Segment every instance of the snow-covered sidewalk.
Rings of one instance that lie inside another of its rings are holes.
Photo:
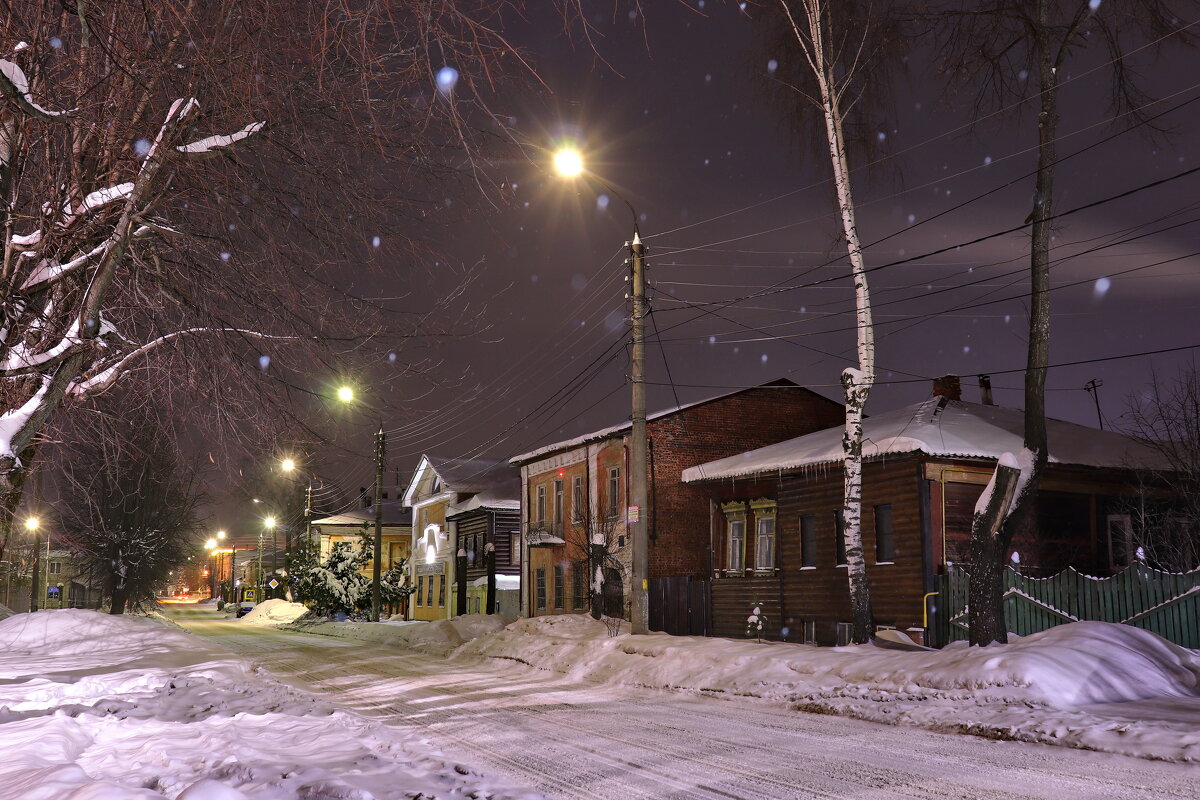
[[[1096,622],[1067,624],[1002,645],[974,649],[961,644],[941,650],[900,651],[869,645],[836,648],[657,634],[609,636],[606,626],[582,614],[521,619],[506,627],[495,617],[468,616],[434,623],[319,623],[303,626],[304,631],[417,649],[455,659],[495,658],[518,662],[577,680],[657,688],[779,703],[801,710],[999,738],[1042,742],[1155,759],[1200,763],[1200,652],[1184,649],[1135,627]]]
[[[78,610],[59,610],[10,616],[0,625],[0,799],[140,800],[163,797],[184,800],[295,800],[299,798],[392,798],[433,797],[512,798],[533,796],[485,777],[440,755],[422,738],[332,707],[317,697],[291,689],[261,674],[251,663],[159,621]]]

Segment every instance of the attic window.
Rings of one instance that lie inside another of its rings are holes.
[[[442,483],[440,477],[437,473],[434,473],[432,480],[431,488],[431,492],[435,494],[439,493],[442,489]]]

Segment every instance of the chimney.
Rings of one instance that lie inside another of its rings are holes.
[[[955,375],[945,375],[934,379],[933,384],[933,396],[944,396],[951,400],[961,401],[961,384],[959,376]]]
[[[981,395],[981,404],[991,406],[995,404],[994,403],[992,392],[992,388],[989,375],[979,375],[978,378]]]

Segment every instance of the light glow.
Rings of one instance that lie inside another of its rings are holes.
[[[293,471],[296,467],[296,462],[291,458],[286,458],[281,461],[281,467],[283,471],[288,472]]]
[[[348,386],[342,386],[337,389],[337,398],[340,402],[347,403],[354,401],[354,392],[352,388]]]
[[[583,173],[584,169],[583,159],[578,150],[568,148],[557,151],[554,156],[554,168],[561,176],[571,178],[577,177]]]
[[[276,523],[276,518],[273,516],[269,516],[264,519],[264,523],[265,527],[269,529],[275,527]]]
[[[30,531],[34,531],[38,529],[40,522],[39,518],[35,517],[27,517],[24,523],[25,528]]]

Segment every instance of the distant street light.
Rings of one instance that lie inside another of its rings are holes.
[[[40,520],[35,516],[28,516],[23,523],[27,532],[31,532],[35,535],[33,572],[31,580],[30,607],[31,612],[37,612],[40,592],[41,553]]]
[[[556,172],[566,178],[586,177],[593,180],[625,204],[633,215],[633,239],[626,243],[629,249],[631,314],[631,353],[630,376],[632,395],[630,466],[628,507],[625,518],[631,541],[631,633],[636,634],[649,634],[647,502],[647,435],[646,428],[644,320],[649,311],[645,293],[645,248],[640,239],[638,214],[631,203],[602,178],[587,170],[582,156],[577,149],[565,148],[555,152],[553,159]]]
[[[352,388],[348,386],[342,386],[337,389],[337,398],[340,402],[345,403],[353,402],[355,394]]]
[[[371,621],[376,622],[380,621],[381,603],[382,524],[382,488],[384,468],[384,459],[386,448],[386,435],[381,417],[375,439],[375,459],[376,473],[374,499],[374,536],[372,566]],[[342,386],[337,391],[337,398],[344,403],[351,403],[354,398],[353,390],[348,386]]]

